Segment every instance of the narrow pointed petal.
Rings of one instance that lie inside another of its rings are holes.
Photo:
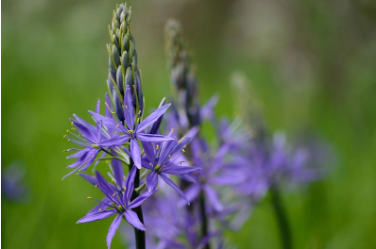
[[[122,215],[120,214],[116,216],[111,225],[108,232],[106,240],[107,241],[107,245],[108,249],[110,249],[111,243],[114,236],[120,224],[122,217]]]
[[[159,174],[160,177],[169,185],[176,191],[178,192],[180,196],[185,199],[188,205],[189,205],[189,202],[183,191],[170,179],[168,178],[169,177],[163,174]]]
[[[95,176],[91,176],[87,174],[83,173],[78,173],[78,175],[79,175],[85,179],[87,181],[93,185],[96,185],[97,184],[97,180]]]
[[[145,231],[145,227],[144,226],[139,219],[136,213],[130,210],[126,210],[124,213],[125,217],[126,220],[134,227],[140,230]]]
[[[137,133],[137,137],[140,141],[145,142],[156,142],[173,141],[174,139],[174,138],[167,136],[159,135],[155,134]]]
[[[147,191],[142,194],[135,199],[129,204],[128,208],[131,209],[138,207],[148,198],[155,192],[156,192],[156,191],[155,187],[154,190],[150,191]]]
[[[200,170],[200,168],[189,166],[182,166],[171,164],[167,166],[165,166],[163,167],[162,172],[167,174],[180,175],[186,174]]]
[[[112,210],[104,210],[92,213],[85,216],[79,220],[78,219],[77,224],[90,222],[99,220],[107,218],[111,216],[116,213],[116,210],[110,209]]]
[[[118,186],[122,188],[123,188],[123,181],[124,183],[123,176],[124,174],[122,165],[120,161],[116,159],[112,159],[112,165],[113,169],[114,177]]]
[[[153,161],[155,158],[155,148],[152,143],[146,142],[142,142],[142,145],[144,149],[146,156],[149,161],[149,162],[153,162]]]
[[[170,105],[170,103],[159,108],[153,112],[140,123],[137,128],[140,131],[142,131],[151,125],[161,116],[166,112]]]
[[[155,189],[158,183],[158,174],[156,172],[152,171],[153,172],[150,172],[146,179],[146,185],[149,190],[150,191]]]
[[[134,181],[137,168],[136,166],[132,166],[132,167],[128,174],[126,181],[126,189],[123,199],[124,197],[124,201],[127,203],[129,199],[130,199],[133,192],[134,186]]]
[[[125,134],[117,136],[115,136],[107,140],[101,142],[99,145],[103,147],[110,147],[119,146],[124,144],[130,139],[129,135]]]
[[[133,160],[134,163],[138,169],[141,169],[141,153],[139,145],[137,139],[133,138],[132,137],[130,144],[130,150],[131,156]]]

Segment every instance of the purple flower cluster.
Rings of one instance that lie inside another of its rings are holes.
[[[68,157],[76,160],[67,167],[72,170],[65,177],[79,171],[79,175],[100,190],[104,196],[101,200],[87,197],[98,202],[78,223],[85,223],[107,218],[111,216],[115,217],[108,231],[107,240],[108,248],[123,219],[133,227],[135,234],[134,240],[128,239],[128,244],[139,249],[148,247],[153,248],[229,248],[228,244],[223,238],[223,232],[227,229],[239,229],[249,216],[253,207],[263,198],[272,187],[279,186],[283,180],[307,182],[316,179],[319,173],[306,167],[310,160],[306,150],[298,149],[291,151],[282,137],[256,139],[238,118],[231,122],[225,118],[217,119],[214,109],[219,97],[214,97],[201,107],[199,100],[197,80],[182,38],[180,23],[173,21],[169,22],[166,29],[170,58],[171,79],[177,93],[171,104],[166,104],[163,98],[159,107],[148,115],[145,115],[144,96],[142,90],[140,72],[137,66],[137,54],[130,26],[131,9],[121,3],[114,12],[110,32],[111,42],[108,46],[109,60],[108,92],[105,96],[104,113],[100,112],[100,100],[96,106],[95,111],[89,111],[94,122],[87,122],[75,114],[71,120],[72,128],[65,137],[80,148],[67,149],[75,152]],[[210,123],[215,133],[215,144],[208,140],[200,130],[204,122]],[[109,166],[106,178],[102,169],[96,165],[101,161]],[[91,175],[85,173],[90,167],[95,174]]]

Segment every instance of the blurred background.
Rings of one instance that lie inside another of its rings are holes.
[[[163,96],[169,96],[171,90],[164,47],[164,25],[171,16],[181,21],[190,44],[200,83],[201,98],[204,103],[215,92],[221,96],[216,113],[231,116],[236,115],[234,98],[231,92],[230,78],[234,71],[243,71],[262,106],[264,117],[271,131],[285,130],[290,136],[308,128],[331,144],[337,154],[338,162],[326,178],[296,191],[287,190],[282,193],[291,223],[295,248],[376,248],[376,97],[376,2],[369,0],[305,0],[301,1],[289,0],[145,0],[127,2],[133,7],[132,22],[140,66],[143,73],[143,86],[147,108],[155,107]],[[71,146],[62,138],[70,124],[68,119],[73,113],[88,118],[87,109],[93,109],[98,98],[103,98],[106,90],[107,64],[108,59],[105,45],[109,40],[107,28],[117,1],[81,0],[2,0],[2,131],[2,177],[16,174],[19,198],[10,199],[2,193],[2,248],[22,249],[27,248],[106,248],[105,239],[111,220],[79,225],[74,224],[94,205],[85,198],[94,193],[93,187],[78,177],[61,178],[68,173],[66,155],[62,151]],[[280,248],[277,228],[270,202],[264,201],[254,209],[254,213],[240,232],[226,234],[238,248]],[[121,236],[116,234],[112,248],[125,248]]]

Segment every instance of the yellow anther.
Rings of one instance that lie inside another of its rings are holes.
[[[114,192],[112,196],[116,196],[117,195],[116,191],[115,194]]]
[[[126,189],[126,185],[123,189],[124,191],[125,192],[127,188]]]
[[[117,124],[116,127],[117,128],[121,125],[119,124]]]
[[[69,133],[69,132],[68,128],[66,132]]]
[[[156,148],[157,151],[159,149],[159,145],[157,143]]]
[[[70,142],[70,139],[66,140],[69,142]]]
[[[137,123],[139,123],[140,118],[137,118]]]
[[[129,130],[127,131],[131,134],[133,134],[134,130]]]
[[[90,200],[93,198],[89,196],[88,195],[87,199]]]
[[[67,136],[65,135],[63,135],[63,139],[66,139]]]
[[[104,209],[100,208],[99,207],[98,211],[102,211]]]
[[[96,184],[93,186],[96,188],[98,188],[98,185]]]
[[[173,133],[174,132],[174,128],[171,128],[171,133]]]
[[[178,144],[181,144],[181,140],[178,140]]]
[[[139,110],[138,113],[139,116],[141,114],[141,110]]]
[[[71,127],[71,130],[76,130],[76,128],[75,127]]]
[[[182,152],[185,153],[185,151],[186,150],[182,149]]]
[[[93,144],[92,147],[98,149],[100,148],[100,146],[96,144]]]
[[[126,109],[128,109],[128,107],[129,106],[125,105]]]
[[[72,120],[71,125],[74,125],[74,122]]]
[[[169,158],[171,158],[171,155],[168,155]]]
[[[122,209],[122,206],[120,205],[118,205],[118,209]]]
[[[113,183],[116,181],[112,178],[111,181]]]

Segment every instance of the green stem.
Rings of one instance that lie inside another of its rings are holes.
[[[278,224],[280,232],[281,241],[283,249],[292,249],[292,237],[290,228],[287,215],[283,205],[282,199],[279,192],[277,185],[273,185],[270,189],[272,202],[274,210]]]
[[[199,199],[200,210],[201,222],[201,228],[202,238],[205,238],[208,234],[208,222],[206,214],[205,198],[203,193],[201,191]],[[204,248],[206,249],[210,249],[210,246],[209,241],[205,246]]]
[[[145,240],[145,232],[140,230],[136,228],[134,228],[135,237],[136,243],[136,249],[146,249]],[[139,189],[140,181],[140,170],[138,169],[137,168],[134,183],[134,189],[131,199],[131,202],[139,196],[139,194],[136,190],[138,187]],[[133,209],[133,210],[137,215],[142,224],[143,223],[144,223],[142,210],[141,206],[138,207]],[[133,165],[133,160],[130,160],[131,162],[129,166],[131,168]]]

